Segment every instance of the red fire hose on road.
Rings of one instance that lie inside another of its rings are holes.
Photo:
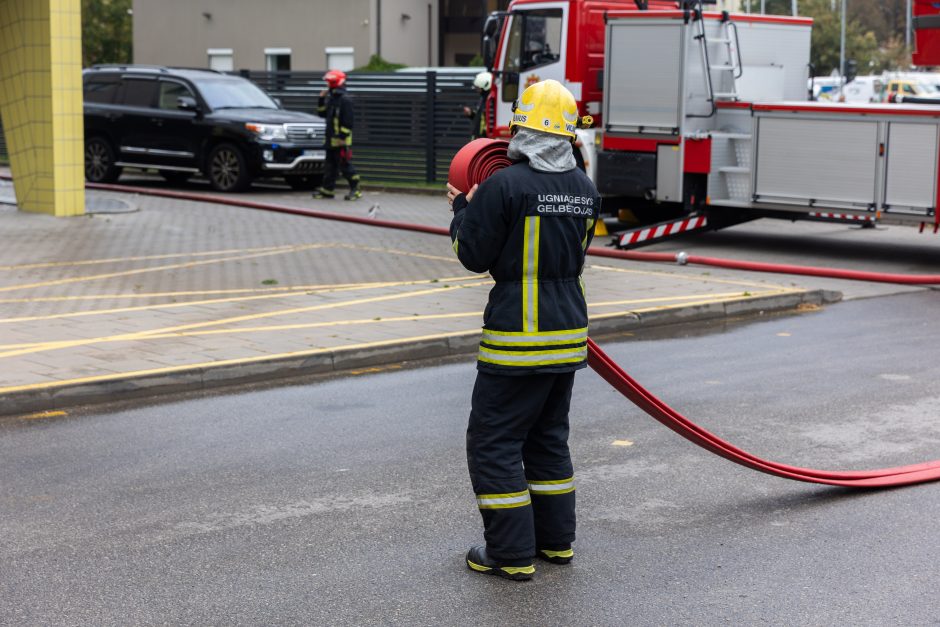
[[[740,449],[695,424],[649,392],[623,370],[589,338],[588,342],[589,364],[598,374],[622,394],[651,416],[686,439],[713,453],[740,465],[775,476],[806,482],[856,488],[879,488],[906,485],[940,479],[940,460],[915,465],[867,471],[827,471],[796,467],[765,460]],[[450,180],[458,189],[467,190],[500,168],[505,158],[505,141],[478,139],[464,147],[455,157],[450,167]],[[640,253],[591,249],[592,254],[618,258],[661,261],[677,260],[675,255],[652,253]],[[701,257],[696,259],[698,263],[721,262],[722,267],[737,267],[770,272],[770,264],[747,264],[743,262],[728,262]],[[902,275],[878,275],[874,273],[856,273],[845,270],[839,272],[839,278],[854,278],[860,280],[887,280],[883,277]],[[822,269],[806,268],[817,272],[795,272],[820,276],[834,276],[822,273]],[[940,277],[923,277],[925,283],[940,283]]]
[[[907,466],[866,471],[827,471],[796,467],[762,459],[738,448],[693,423],[650,393],[624,371],[589,338],[589,365],[611,385],[648,414],[686,439],[713,453],[740,465],[779,477],[813,483],[858,488],[880,488],[914,484],[940,479],[940,460]],[[940,276],[924,276],[889,274],[735,261],[679,254],[649,253],[590,248],[588,255],[643,261],[694,263],[729,268],[857,280],[926,285],[940,284]],[[442,235],[450,235],[447,228],[375,219],[245,200],[224,196],[139,188],[119,185],[87,184],[89,188],[111,191],[128,192],[190,201],[207,202],[380,227]],[[450,167],[450,180],[458,189],[467,190],[510,163],[505,154],[507,141],[478,139],[464,147],[455,157]]]
[[[590,248],[590,255],[638,261],[676,262],[681,265],[694,264],[750,271],[823,277],[828,278],[899,284],[920,285],[940,285],[940,275],[914,275],[870,272],[833,268],[825,268],[733,260],[691,255],[684,253],[657,253]]]

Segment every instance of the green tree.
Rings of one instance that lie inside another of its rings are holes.
[[[84,67],[100,63],[132,63],[132,27],[131,0],[82,0],[82,26],[83,62]]]
[[[827,75],[840,66],[841,0],[798,0],[798,11],[801,16],[812,17],[814,21],[811,48],[811,61],[815,67],[817,75]],[[848,8],[846,31],[846,60],[855,60],[860,74],[879,72],[890,67],[892,61],[896,55],[885,54],[881,49],[878,36],[871,26],[877,24],[884,28],[883,32],[890,32],[886,25],[886,13],[876,10],[869,11],[864,22],[855,16],[859,13],[852,8],[853,3],[861,3],[867,0],[847,0]],[[791,15],[792,7],[791,0],[766,0],[766,13]],[[887,47],[896,37],[889,37],[882,44]],[[759,0],[752,0],[751,5],[752,10],[759,6]],[[885,5],[894,4],[896,0],[886,0]],[[747,5],[743,0],[742,7]]]

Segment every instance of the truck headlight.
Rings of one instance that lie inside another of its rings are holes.
[[[285,125],[278,124],[246,123],[245,128],[254,133],[261,139],[266,141],[287,140]]]

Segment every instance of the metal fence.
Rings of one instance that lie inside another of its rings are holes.
[[[460,113],[463,105],[475,106],[476,95],[472,88],[473,72],[427,72],[400,73],[349,73],[347,81],[347,91],[354,101],[355,119],[353,148],[355,164],[365,179],[392,181],[410,181],[445,182],[450,161],[457,150],[467,142],[471,134],[471,123]],[[325,88],[321,72],[244,72],[240,75],[253,81],[274,97],[279,98],[285,108],[315,113],[319,91]]]
[[[457,150],[470,139],[472,125],[460,112],[465,104],[475,109],[477,96],[472,89],[473,73],[464,71],[421,72],[371,73],[350,73],[347,82],[348,93],[353,98],[355,113],[353,140],[354,163],[366,181],[414,182],[445,183],[450,161]],[[273,97],[278,98],[286,109],[315,113],[319,92],[326,87],[321,78],[324,72],[276,72],[242,71],[237,73],[256,83]],[[6,154],[3,134],[0,128],[0,155]]]

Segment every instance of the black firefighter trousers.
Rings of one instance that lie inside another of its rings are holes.
[[[358,188],[360,177],[352,164],[350,159],[351,151],[345,147],[332,147],[327,149],[324,174],[321,186],[321,189],[333,193],[339,175],[342,174],[347,181],[352,191]]]
[[[472,406],[467,435],[468,465],[472,484],[483,521],[488,556],[501,561],[526,560],[535,556],[536,547],[557,550],[567,549],[575,538],[575,500],[573,472],[567,441],[569,433],[568,415],[575,373],[504,376],[478,371],[472,397]]]

